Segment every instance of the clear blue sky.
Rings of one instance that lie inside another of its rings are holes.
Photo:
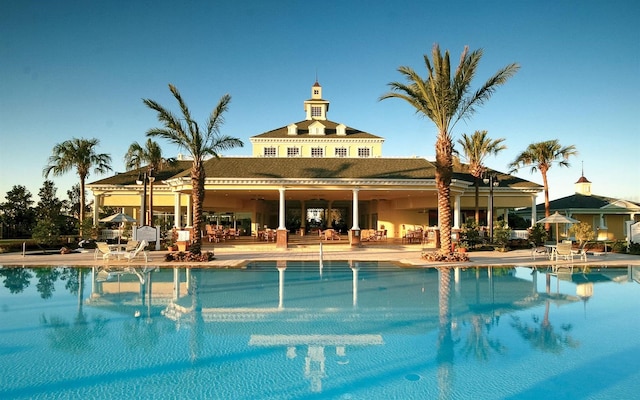
[[[571,168],[552,167],[549,174],[551,199],[571,195],[582,166],[595,194],[640,201],[640,2],[633,0],[591,1],[405,1],[383,2],[361,1],[56,1],[0,1],[0,202],[14,185],[25,185],[36,199],[43,182],[42,171],[54,145],[72,137],[97,138],[102,142],[97,151],[112,155],[114,171],[124,171],[123,156],[132,141],[144,142],[147,129],[158,126],[155,114],[143,105],[141,98],[150,98],[178,111],[166,84],[176,84],[195,116],[204,121],[223,93],[233,96],[222,132],[244,140],[245,148],[231,151],[226,155],[250,155],[249,137],[304,119],[303,104],[317,75],[325,98],[332,102],[328,118],[385,138],[384,155],[433,157],[436,131],[431,121],[416,115],[410,106],[397,99],[378,101],[390,82],[401,79],[396,67],[406,64],[424,73],[423,54],[430,54],[434,42],[449,50],[455,64],[464,46],[485,49],[474,87],[478,87],[494,72],[511,62],[519,62],[521,71],[469,120],[457,124],[453,136],[487,129],[491,138],[505,138],[508,149],[486,164],[500,171],[531,143],[551,139],[576,146],[580,154],[570,160]],[[78,179],[74,172],[54,180],[61,199]],[[524,168],[516,175],[541,184],[541,175]],[[161,142],[166,156],[175,156],[179,150]],[[92,174],[88,182],[102,178]]]

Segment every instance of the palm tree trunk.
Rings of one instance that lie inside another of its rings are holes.
[[[80,207],[78,217],[79,215],[79,234],[82,239],[83,237],[83,225],[84,219],[85,197],[85,177],[80,175]],[[97,226],[97,221],[94,221],[93,224]],[[94,204],[94,207],[97,207],[97,204]]]
[[[550,204],[549,197],[548,182],[546,172],[541,169],[541,173],[543,181],[544,191],[545,213],[545,217],[549,217],[550,215]],[[549,223],[545,223],[545,229],[549,234],[550,230],[550,225]]]
[[[192,229],[193,235],[191,247],[191,252],[195,254],[201,254],[201,249],[202,241],[200,229],[202,224],[202,208],[204,200],[204,173],[202,165],[194,162],[191,178],[192,182],[193,224]]]
[[[480,213],[479,210],[479,177],[474,177],[475,195],[475,220],[476,224],[479,224]]]
[[[436,182],[438,193],[438,210],[440,241],[441,241],[440,252],[444,254],[449,254],[452,252],[451,245],[451,217],[450,188],[451,179],[453,172],[453,148],[452,143],[446,132],[441,132],[438,136],[436,144]]]

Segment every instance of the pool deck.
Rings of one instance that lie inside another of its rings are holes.
[[[594,268],[640,266],[640,256],[614,253],[589,254],[585,263],[577,258],[573,261],[552,261],[540,254],[534,259],[530,250],[526,249],[505,252],[493,251],[473,251],[468,253],[470,261],[461,263],[428,262],[421,257],[423,251],[434,251],[434,249],[424,249],[418,244],[405,244],[390,242],[364,244],[358,247],[351,247],[346,241],[336,242],[313,242],[305,244],[292,245],[286,249],[277,249],[274,243],[221,243],[212,244],[204,242],[203,251],[214,251],[216,260],[208,262],[199,262],[178,263],[165,261],[166,251],[150,251],[149,265],[168,268],[178,265],[189,265],[216,268],[232,268],[237,267],[248,261],[268,261],[273,260],[310,261],[319,260],[321,248],[323,260],[392,261],[402,263],[412,267],[428,268],[442,266],[484,267],[489,266],[535,266],[539,268],[547,268],[555,265],[572,266],[579,268],[587,266]],[[139,257],[130,263],[125,260],[112,259],[108,261],[94,258],[94,249],[83,252],[74,252],[69,254],[33,252],[23,253],[0,253],[0,266],[67,266],[120,265],[145,265],[144,259]]]

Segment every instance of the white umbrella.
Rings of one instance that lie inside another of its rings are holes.
[[[558,242],[559,236],[558,229],[558,225],[562,223],[567,224],[572,224],[579,223],[580,221],[569,217],[564,215],[558,214],[560,213],[556,211],[553,215],[541,219],[536,222],[539,223],[544,223],[544,224],[548,223],[552,224],[552,223],[556,225],[556,239]]]
[[[121,212],[118,213],[98,220],[101,222],[105,222],[118,223],[120,224],[119,228],[121,229],[122,227],[122,223],[128,222],[130,223],[138,221],[136,219],[128,215]],[[121,234],[121,232],[118,238],[118,244],[120,244]]]
[[[103,222],[108,222],[119,223],[128,222],[132,223],[137,221],[136,219],[126,214],[119,212],[119,213],[103,218],[98,221]]]

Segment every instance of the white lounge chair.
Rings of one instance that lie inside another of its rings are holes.
[[[565,260],[569,260],[573,261],[574,254],[572,251],[571,244],[569,243],[560,243],[556,246],[555,253],[556,261],[559,261],[561,257]]]
[[[141,240],[136,249],[130,252],[124,253],[124,257],[130,262],[136,258],[138,256],[144,257],[146,263],[149,259],[146,249],[145,251],[146,246],[147,248],[148,242],[145,240]]]
[[[125,255],[125,252],[120,251],[116,250],[112,250],[106,242],[97,242],[96,244],[97,246],[94,255],[94,259],[96,259],[100,256],[105,260],[110,260],[111,256],[115,256],[119,259],[121,255]]]
[[[572,253],[575,255],[579,256],[581,260],[586,262],[587,260],[587,249],[586,249],[588,242],[586,241],[582,244],[581,244],[579,248],[575,250],[572,250]]]

